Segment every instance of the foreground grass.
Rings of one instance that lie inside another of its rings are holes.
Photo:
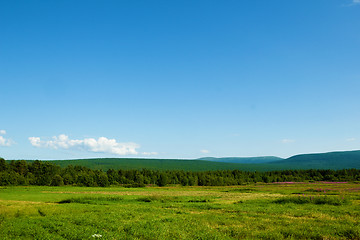
[[[117,187],[103,188],[68,187],[0,187],[0,239],[360,239],[360,185],[345,183],[317,183],[315,184],[272,184],[226,187],[170,187],[162,188],[152,187],[133,189]]]

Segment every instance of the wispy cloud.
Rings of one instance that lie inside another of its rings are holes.
[[[204,149],[199,151],[202,152],[200,153],[206,154],[210,152],[209,150]]]
[[[347,138],[346,140],[347,142],[351,142],[356,141],[356,138]]]
[[[282,139],[281,142],[285,144],[293,143],[296,141],[292,139]]]
[[[14,144],[16,143],[11,139],[4,138],[3,136],[0,136],[0,146],[4,146],[8,147]],[[6,135],[6,131],[4,130],[0,130],[0,135]]]
[[[149,156],[158,155],[158,152],[142,152],[141,154],[145,156]]]
[[[43,140],[39,137],[30,137],[28,138],[31,144],[35,147],[43,148],[60,149],[79,149],[92,152],[98,152],[115,154],[120,155],[136,155],[139,153],[135,150],[141,146],[133,142],[122,143],[118,142],[114,139],[109,139],[105,137],[100,137],[97,139],[93,138],[75,139],[70,139],[66,134],[62,134],[58,136],[53,136],[51,140]]]
[[[356,5],[360,5],[360,0],[352,0],[350,3],[346,4],[345,4],[342,6],[348,7]]]
[[[0,136],[0,146],[8,146],[6,147],[13,145],[15,142],[10,139],[7,139],[2,136]]]

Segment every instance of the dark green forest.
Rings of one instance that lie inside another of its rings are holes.
[[[95,170],[82,166],[77,166],[69,165],[65,167],[61,167],[50,162],[37,160],[29,162],[21,160],[6,161],[0,157],[0,186],[19,185],[62,186],[63,185],[86,186],[99,186],[104,187],[112,185],[121,185],[125,187],[142,187],[149,185],[165,186],[169,184],[180,184],[184,186],[219,186],[240,185],[250,183],[294,182],[329,181],[333,182],[360,181],[360,169],[326,170],[322,169],[269,171],[265,172],[230,170],[202,171],[166,170],[153,170],[147,169],[121,170],[108,169],[106,172],[101,170]]]
[[[271,156],[263,157],[254,157],[242,158],[236,157],[191,159],[158,159],[136,158],[100,158],[84,159],[62,160],[45,160],[64,168],[70,165],[80,165],[95,170],[101,170],[106,171],[110,169],[121,170],[140,170],[144,169],[155,170],[173,170],[196,171],[233,170],[250,171],[248,172],[260,171],[270,171],[290,169],[331,169],[335,170],[348,169],[360,169],[360,151],[347,151],[343,152],[335,152],[312,154],[306,154],[296,155],[286,159]],[[35,160],[25,160],[29,163]]]

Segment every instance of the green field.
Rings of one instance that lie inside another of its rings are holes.
[[[103,188],[79,187],[52,187],[34,186],[0,187],[0,239],[360,239],[360,185],[352,183],[289,183],[287,184],[266,184],[220,187],[182,187],[178,186],[134,188],[113,187]]]

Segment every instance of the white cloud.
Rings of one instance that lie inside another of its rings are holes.
[[[7,139],[2,136],[0,136],[0,146],[7,146],[7,147],[12,145],[16,143],[11,139]],[[0,134],[3,135],[7,134],[6,133],[6,131],[4,130],[0,130]]]
[[[360,4],[360,0],[353,0],[353,4]]]
[[[102,152],[111,153],[119,155],[126,155],[131,154],[135,155],[139,153],[137,153],[136,148],[140,147],[138,144],[134,143],[119,143],[114,139],[109,139],[105,137],[101,137],[97,140],[93,138],[87,138],[83,140],[83,144],[87,148],[91,151],[96,152]],[[75,145],[82,144],[80,143],[74,142]],[[74,141],[82,141],[82,140],[71,140]]]
[[[110,153],[120,155],[135,155],[139,153],[135,150],[141,146],[133,142],[124,143],[120,143],[113,139],[109,139],[105,137],[100,137],[97,139],[93,138],[75,139],[70,139],[66,134],[60,134],[62,135],[52,137],[52,140],[44,141],[39,138],[41,137],[30,137],[28,138],[31,144],[35,147],[49,148],[56,149],[80,149],[92,152],[97,152]]]
[[[200,152],[206,154],[210,152],[209,150],[203,149],[204,150],[200,150]]]
[[[39,137],[30,137],[28,138],[31,144],[36,147],[41,147],[42,143],[41,145],[41,141]]]
[[[0,136],[0,146],[7,146],[7,147],[12,145],[16,143],[13,141],[14,140],[4,138],[3,136]]]
[[[292,139],[282,139],[281,142],[285,144],[293,143],[296,141]]]

